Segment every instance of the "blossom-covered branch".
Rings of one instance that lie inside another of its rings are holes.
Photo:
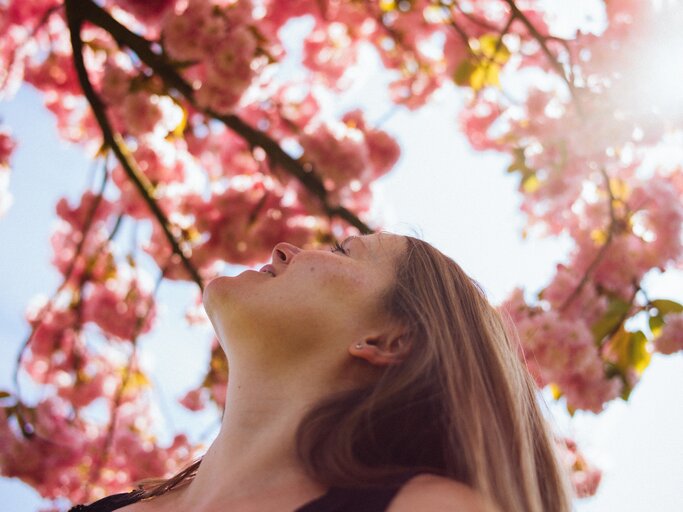
[[[302,164],[286,153],[277,142],[263,132],[250,126],[234,114],[227,115],[216,112],[210,109],[203,109],[207,115],[219,120],[244,139],[253,147],[262,148],[273,162],[294,176],[314,195],[320,199],[327,215],[340,217],[366,235],[374,231],[343,205],[331,205],[327,192],[321,180],[317,175],[315,169],[305,169]],[[79,15],[109,32],[119,43],[132,49],[140,58],[147,65],[171,87],[177,90],[194,106],[199,108],[195,101],[193,89],[176,71],[164,54],[157,54],[152,50],[150,42],[134,33],[119,23],[102,8],[90,0],[72,0],[78,4]]]
[[[187,271],[199,288],[203,289],[203,281],[197,270],[191,262],[190,257],[182,247],[180,242],[172,231],[172,227],[166,215],[154,199],[154,190],[152,185],[138,168],[126,147],[122,138],[114,132],[107,118],[104,105],[93,88],[83,58],[83,44],[81,38],[81,31],[84,20],[82,9],[87,0],[65,0],[65,5],[73,52],[74,64],[82,89],[92,108],[101,130],[106,145],[111,148],[128,176],[134,184],[156,218],[167,240]]]

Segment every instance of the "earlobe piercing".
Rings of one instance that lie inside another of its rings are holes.
[[[363,344],[362,343],[358,343],[354,346],[358,349],[359,349],[363,348]]]

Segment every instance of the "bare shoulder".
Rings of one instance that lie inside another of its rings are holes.
[[[498,508],[491,504],[472,488],[462,483],[447,477],[426,473],[422,473],[410,479],[401,489],[388,507],[387,512],[413,512],[417,510],[425,512],[500,512]]]

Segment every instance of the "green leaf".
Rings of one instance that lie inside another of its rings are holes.
[[[509,50],[497,34],[485,34],[479,38],[479,53],[494,63],[501,65],[506,63],[509,59],[511,54]]]
[[[630,353],[630,359],[633,367],[640,376],[650,363],[651,356],[646,347],[648,341],[644,333],[641,330],[631,333],[629,345]]]
[[[592,333],[596,342],[598,343],[606,336],[614,330],[619,324],[630,307],[630,303],[618,298],[614,298],[609,302],[607,310],[601,319],[598,320],[591,328]]]
[[[457,67],[454,73],[453,79],[456,84],[462,86],[466,86],[470,85],[470,77],[478,65],[469,58],[462,61]]]
[[[476,92],[488,86],[500,86],[499,75],[501,67],[509,60],[511,54],[509,50],[497,34],[486,34],[471,43],[472,55],[460,63],[457,67],[453,77],[454,82],[461,86],[469,86]]]
[[[683,305],[674,301],[665,299],[659,299],[650,302],[650,304],[658,310],[660,314],[664,316],[671,313],[679,313],[683,312]]]
[[[624,380],[631,368],[640,376],[651,361],[651,355],[646,348],[647,340],[645,334],[641,331],[630,332],[621,327],[610,339],[605,349],[606,354],[610,360],[619,371]]]
[[[662,314],[657,314],[649,317],[649,323],[650,329],[652,333],[655,337],[659,335],[664,324],[664,320]]]

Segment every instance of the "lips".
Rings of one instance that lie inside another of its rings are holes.
[[[265,265],[259,269],[259,272],[270,273],[273,278],[277,275],[274,266],[270,264],[266,264],[268,265]]]

